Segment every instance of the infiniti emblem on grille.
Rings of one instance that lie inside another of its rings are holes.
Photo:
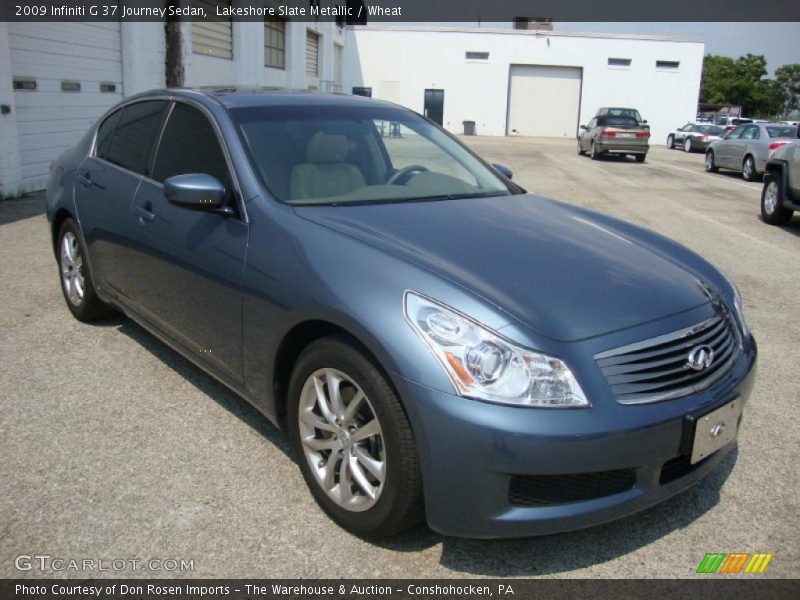
[[[692,349],[688,356],[687,362],[687,366],[693,370],[697,371],[701,371],[710,367],[714,359],[714,349],[707,345],[700,345]]]

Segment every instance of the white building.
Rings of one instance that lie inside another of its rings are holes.
[[[86,23],[0,22],[0,197],[45,187],[49,163],[77,140],[102,113],[125,97],[149,89],[165,87],[166,58],[165,25],[161,22]],[[220,85],[251,85],[341,91],[344,29],[333,22],[308,22],[273,20],[268,22],[184,22],[180,23],[181,53],[185,86]]]
[[[586,124],[601,106],[636,107],[651,126],[653,143],[663,144],[669,131],[695,119],[704,52],[702,41],[649,36],[580,34],[551,31],[445,28],[406,28],[373,26],[347,28],[345,50],[345,89],[356,87],[370,88],[373,97],[395,102],[435,118],[435,101],[443,100],[443,125],[452,132],[463,132],[463,121],[474,121],[477,135],[521,135],[574,138],[580,124]]]
[[[430,115],[436,118],[436,101],[443,100],[442,124],[453,132],[462,132],[462,121],[475,121],[478,135],[541,135],[571,138],[601,105],[635,106],[650,121],[655,143],[663,143],[669,130],[695,117],[703,54],[703,43],[641,36],[603,36],[510,30],[389,28],[380,26],[344,28],[333,22],[272,21],[266,22],[181,22],[179,52],[185,86],[218,85],[255,85],[351,92],[356,88],[371,88],[372,95],[424,112],[426,94]],[[166,86],[166,38],[164,22],[109,23],[0,22],[0,194],[8,196],[45,186],[50,161],[73,144],[104,111],[130,94]],[[207,3],[231,4],[226,0],[192,0]]]

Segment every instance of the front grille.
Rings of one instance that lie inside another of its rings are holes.
[[[688,328],[597,354],[595,358],[619,402],[623,404],[637,404],[654,402],[676,398],[696,392],[710,386],[727,372],[735,359],[740,343],[738,335],[728,315],[720,315]],[[713,349],[713,360],[709,366],[699,371],[693,370],[689,365],[688,357],[692,349],[702,345],[709,346]]]
[[[509,500],[512,505],[532,507],[564,504],[590,500],[628,491],[636,484],[635,469],[620,469],[592,473],[561,475],[518,475],[511,478],[509,490]]]

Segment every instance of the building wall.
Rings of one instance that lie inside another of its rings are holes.
[[[505,135],[507,114],[510,65],[520,64],[580,67],[583,73],[579,124],[585,124],[600,106],[622,106],[638,108],[650,124],[654,143],[664,144],[668,131],[695,119],[704,51],[703,42],[610,36],[574,35],[546,32],[522,32],[511,30],[417,29],[370,26],[348,28],[345,49],[345,91],[357,86],[373,87],[373,97],[389,100],[422,113],[424,89],[429,88],[445,89],[444,126],[452,132],[461,132],[463,120],[475,121],[478,135]],[[657,60],[680,61],[677,71],[657,70],[655,64]],[[633,59],[629,68],[609,67],[608,57]],[[490,52],[486,61],[464,59],[467,51]]]
[[[42,188],[46,183],[49,163],[78,139],[95,120],[120,99],[140,92],[165,87],[165,25],[160,22],[126,22],[116,23],[0,23],[0,105],[7,107],[8,114],[0,114],[0,194],[7,196]],[[334,91],[334,44],[345,44],[344,30],[331,22],[287,22],[285,70],[264,67],[264,26],[262,22],[234,22],[232,35],[233,56],[230,60],[196,54],[192,47],[191,22],[181,22],[182,51],[185,86],[222,85],[270,86]],[[320,35],[319,75],[306,75],[306,32],[309,28]],[[38,86],[35,91],[14,93],[13,77],[34,77]],[[60,80],[76,80],[82,84],[82,92],[60,92]],[[113,94],[96,94],[100,80],[115,83],[117,88]],[[108,45],[116,47],[110,59]],[[45,123],[40,113],[53,118]]]

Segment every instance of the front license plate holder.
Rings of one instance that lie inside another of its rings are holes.
[[[736,439],[743,405],[741,398],[737,398],[696,420],[691,455],[691,465],[704,459]]]

